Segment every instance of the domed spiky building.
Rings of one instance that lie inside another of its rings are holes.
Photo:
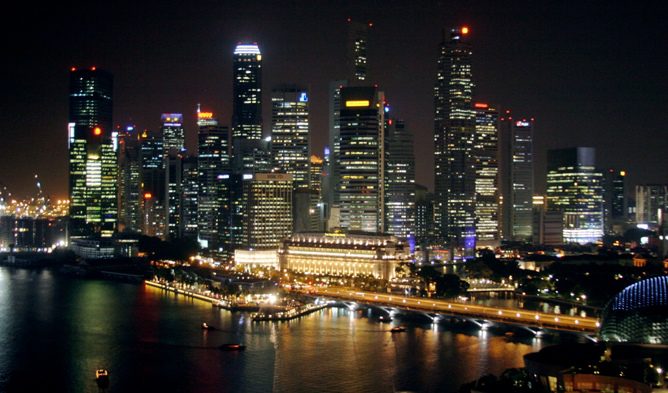
[[[604,341],[668,345],[668,276],[659,276],[640,281],[625,288],[608,303],[603,311],[600,335]]]

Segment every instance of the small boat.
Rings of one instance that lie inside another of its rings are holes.
[[[510,338],[512,338],[514,336],[514,332],[508,331],[509,332],[505,332],[505,337]]]
[[[383,315],[379,316],[379,321],[382,322],[391,322],[392,320],[392,318],[388,316],[381,316]]]
[[[225,351],[238,351],[245,350],[246,346],[242,344],[236,343],[230,343],[228,344],[224,344],[220,346],[219,347],[220,350]]]
[[[95,373],[96,377],[96,381],[99,387],[107,387],[109,384],[109,372],[105,369],[97,369]]]
[[[208,325],[207,323],[203,322],[201,326],[202,329],[205,330],[215,330],[217,329],[213,326]]]
[[[390,332],[395,333],[402,332],[406,331],[406,328],[402,326],[397,326],[390,329]]]

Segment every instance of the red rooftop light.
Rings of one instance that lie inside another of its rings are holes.
[[[462,36],[463,35],[467,35],[469,32],[469,27],[465,26],[464,25],[461,29]]]

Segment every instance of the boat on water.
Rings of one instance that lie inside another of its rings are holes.
[[[205,322],[203,322],[201,326],[202,329],[205,330],[215,330],[217,329],[213,326],[209,325]]]
[[[219,347],[220,350],[225,351],[240,351],[245,350],[246,346],[244,344],[236,343],[227,343],[229,344],[224,344],[220,346]]]
[[[96,377],[96,381],[99,387],[107,387],[109,384],[109,374],[108,370],[104,369],[97,369],[95,373]]]
[[[402,326],[397,326],[390,329],[390,332],[395,333],[402,332],[406,331],[406,328]]]

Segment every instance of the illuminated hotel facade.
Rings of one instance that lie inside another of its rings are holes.
[[[474,257],[476,235],[475,228],[475,159],[473,150],[475,134],[475,113],[473,109],[472,96],[473,84],[471,68],[472,49],[468,39],[469,29],[465,27],[452,29],[448,36],[444,36],[439,51],[437,79],[434,91],[435,115],[434,142],[435,146],[435,191],[434,212],[437,237],[449,244],[451,251],[451,258],[465,259]]]
[[[479,245],[493,246],[498,244],[499,239],[498,173],[498,111],[485,103],[474,103],[476,113],[475,154],[476,181],[475,179],[476,201],[475,215],[476,219],[476,231],[477,241]]]
[[[409,254],[407,246],[396,237],[389,235],[377,235],[350,233],[302,233],[293,235],[283,241],[279,253],[281,269],[304,274],[339,276],[372,276],[376,278],[387,280],[392,279],[395,275],[395,269],[399,263],[409,260]]]
[[[384,172],[385,168],[384,137],[385,118],[384,103],[384,94],[375,87],[344,87],[341,91],[340,129],[339,180],[338,191],[340,202],[340,227],[345,230],[378,233],[384,232]]]
[[[68,136],[69,170],[70,226],[69,235],[72,239],[96,235],[103,237],[111,237],[116,230],[117,220],[117,161],[115,149],[112,139],[112,100],[113,78],[110,73],[93,67],[89,69],[80,69],[72,68],[69,77],[69,109]]]
[[[574,148],[549,150],[547,160],[547,196],[548,210],[557,210],[562,212],[564,225],[563,238],[565,242],[583,244],[599,241],[603,235],[604,214],[603,204],[602,173],[595,171],[595,149],[590,147],[578,147]]]

